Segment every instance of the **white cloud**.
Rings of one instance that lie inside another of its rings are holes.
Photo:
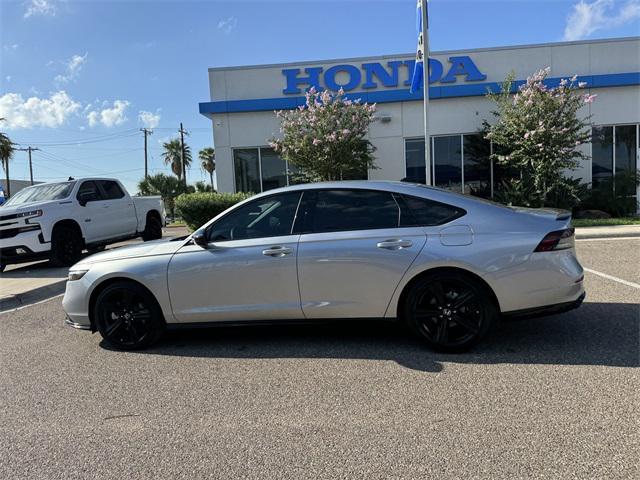
[[[159,125],[161,116],[159,112],[154,113],[147,111],[140,111],[138,116],[138,120],[140,124],[147,128],[151,128],[151,129],[155,128]]]
[[[76,54],[72,56],[70,60],[66,64],[66,69],[64,74],[57,75],[54,80],[57,84],[64,84],[76,79],[83,67],[87,60],[88,54],[87,52],[84,56]]]
[[[3,46],[3,50],[9,52],[17,50],[19,46],[18,44],[6,44],[4,45]]]
[[[47,98],[31,97],[25,100],[20,94],[14,93],[8,93],[0,97],[0,118],[6,118],[8,128],[16,129],[21,128],[46,127],[54,128],[62,125],[74,114],[81,108],[81,104],[75,101],[64,91],[59,91],[52,94]]]
[[[10,76],[12,75],[7,75],[5,78],[6,82],[11,82],[12,77]]]
[[[115,100],[112,107],[99,110],[94,110],[89,112],[86,117],[91,128],[99,124],[101,124],[107,127],[112,127],[124,123],[127,119],[125,112],[131,102],[124,100]]]
[[[233,16],[230,17],[224,20],[220,20],[218,23],[217,28],[222,31],[226,34],[228,34],[237,26],[237,22],[238,22],[237,18]]]
[[[628,0],[620,6],[621,2],[614,2],[614,0],[594,0],[590,2],[583,0],[573,5],[571,12],[568,17],[563,39],[569,41],[582,39],[587,37],[599,30],[609,30],[635,21],[640,19],[640,0]]]
[[[57,8],[53,0],[30,0],[27,4],[27,8],[24,14],[24,18],[28,18],[32,16],[38,16],[36,15],[47,16],[55,16]]]

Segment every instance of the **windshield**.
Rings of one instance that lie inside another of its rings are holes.
[[[10,198],[4,205],[7,206],[14,206],[28,203],[55,200],[59,200],[69,197],[75,183],[74,181],[71,182],[66,182],[38,185],[25,188]]]

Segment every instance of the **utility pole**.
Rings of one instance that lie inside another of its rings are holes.
[[[179,130],[181,141],[181,161],[183,173],[183,179],[185,187],[187,186],[186,172],[185,157],[185,155],[184,134],[187,133],[183,128],[183,125],[181,121],[180,126],[180,130]]]
[[[147,139],[148,135],[152,134],[153,130],[145,128],[140,128],[140,129],[144,134],[144,178],[146,179],[148,176],[148,158],[147,143]]]
[[[30,184],[33,185],[34,183],[33,177],[32,158],[32,151],[36,151],[41,149],[34,147],[36,148],[29,146],[26,148],[18,148],[14,150],[19,151],[24,151],[28,152],[29,163],[30,179]]]

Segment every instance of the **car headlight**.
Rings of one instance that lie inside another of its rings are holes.
[[[39,209],[35,210],[23,212],[16,214],[16,218],[31,217],[38,217],[43,215],[43,211]]]
[[[70,270],[68,274],[68,279],[69,281],[73,281],[81,279],[88,271],[88,269],[78,269],[76,270]]]

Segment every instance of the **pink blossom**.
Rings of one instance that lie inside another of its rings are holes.
[[[344,136],[345,134],[345,136],[350,134],[352,132],[348,129],[343,129],[342,132]]]
[[[524,134],[524,138],[527,139],[530,137],[530,132],[527,132]]]
[[[589,95],[585,95],[584,98],[584,102],[588,104],[593,103],[593,102],[597,96],[597,94],[591,94]]]
[[[571,82],[576,82],[578,77],[577,74],[574,74],[571,78]]]
[[[312,140],[314,141],[312,142],[314,146],[316,146],[322,143],[321,142],[319,139],[316,138]]]
[[[579,88],[583,88],[587,86],[587,82],[579,82],[578,85]]]

